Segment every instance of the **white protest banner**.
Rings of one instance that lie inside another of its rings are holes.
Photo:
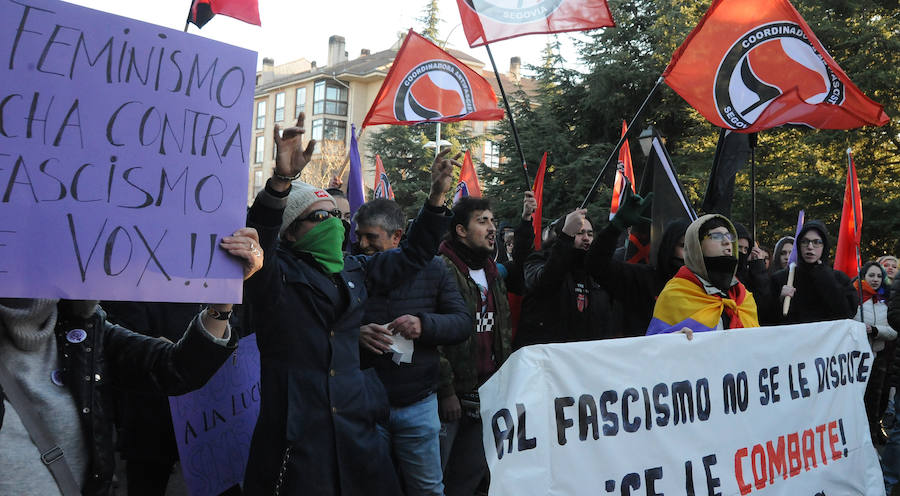
[[[583,495],[788,495],[792,496],[885,495],[879,462],[870,439],[863,398],[873,359],[863,323],[844,321],[702,333],[695,333],[691,342],[682,334],[526,347],[514,353],[494,376],[480,388],[485,453],[491,473],[490,495]]]

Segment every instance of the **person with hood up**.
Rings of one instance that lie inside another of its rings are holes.
[[[793,287],[787,285],[789,268],[785,268],[774,274],[771,281],[771,311],[763,313],[763,322],[769,324],[784,324],[807,323],[850,318],[854,315],[858,302],[856,292],[850,283],[850,279],[842,272],[833,270],[827,262],[827,255],[830,249],[827,230],[821,222],[812,220],[805,223],[799,233],[794,249],[798,250],[797,262]],[[782,304],[786,296],[791,296],[789,311],[784,316]]]
[[[675,219],[666,224],[657,254],[656,265],[628,263],[615,256],[616,245],[622,233],[642,219],[642,215],[649,211],[652,198],[652,192],[645,198],[632,194],[629,187],[626,191],[626,197],[613,218],[594,240],[587,257],[587,269],[596,282],[612,296],[614,305],[620,308],[624,337],[643,336],[651,320],[654,306],[657,298],[665,285],[684,264],[684,235],[691,220],[685,218]]]
[[[769,273],[772,274],[782,269],[787,268],[788,261],[794,246],[794,238],[791,236],[786,236],[779,239],[776,243],[773,251],[771,263],[769,267]]]
[[[758,327],[757,307],[753,296],[735,276],[737,268],[737,233],[733,225],[726,217],[716,214],[707,214],[690,223],[685,235],[685,264],[664,287],[657,301],[647,335],[676,332],[684,332],[690,340],[694,332],[740,328]]]

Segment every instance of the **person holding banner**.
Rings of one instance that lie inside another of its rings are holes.
[[[114,442],[111,401],[112,387],[171,395],[185,394],[204,385],[235,350],[237,340],[228,324],[232,304],[213,304],[196,314],[180,340],[176,343],[137,334],[107,321],[107,314],[92,300],[20,299],[2,298],[0,302],[0,386],[0,494],[83,495],[109,495],[114,469]],[[234,256],[243,259],[245,281],[262,266],[263,257],[255,230],[244,228],[223,240],[220,246]]]
[[[828,234],[824,224],[815,220],[806,222],[798,233],[797,242],[793,249],[799,250],[793,287],[787,285],[788,269],[783,269],[772,275],[771,295],[774,300],[769,307],[775,310],[764,313],[764,322],[774,324],[787,324],[817,322],[821,321],[852,318],[858,306],[857,294],[848,277],[842,272],[833,270],[826,262],[829,251]],[[787,296],[791,296],[790,308],[786,316],[781,313],[782,303]]]
[[[717,214],[707,214],[690,223],[685,235],[685,264],[666,285],[659,296],[647,335],[676,332],[684,332],[690,340],[694,332],[700,332],[724,329],[758,327],[757,307],[753,296],[735,276],[737,269],[737,233],[732,223],[724,216]]]
[[[260,355],[261,379],[260,413],[251,443],[244,485],[246,494],[318,495],[395,495],[401,492],[386,443],[376,430],[376,423],[386,423],[390,408],[385,390],[373,369],[361,370],[359,356],[360,327],[368,292],[386,292],[414,276],[433,258],[451,218],[444,204],[456,162],[439,153],[432,166],[430,194],[401,247],[370,255],[343,256],[341,249],[345,232],[334,199],[324,190],[296,180],[311,159],[316,140],[301,148],[305,115],[300,113],[295,127],[273,130],[277,156],[274,174],[257,196],[248,214],[248,225],[257,226],[266,256],[262,270],[245,284],[246,295],[254,310],[254,323]]]

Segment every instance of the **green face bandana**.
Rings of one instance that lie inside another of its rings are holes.
[[[316,225],[300,239],[294,242],[291,246],[294,253],[305,252],[311,254],[317,262],[323,266],[327,272],[334,274],[342,271],[344,266],[342,247],[344,236],[344,228],[340,219],[331,217]]]

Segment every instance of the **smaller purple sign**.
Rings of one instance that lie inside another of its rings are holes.
[[[259,412],[260,398],[260,363],[255,333],[241,339],[234,356],[227,361],[203,388],[188,394],[169,398],[173,424],[184,478],[192,496],[217,496],[232,486],[243,483],[245,469],[249,454],[250,443]]]

